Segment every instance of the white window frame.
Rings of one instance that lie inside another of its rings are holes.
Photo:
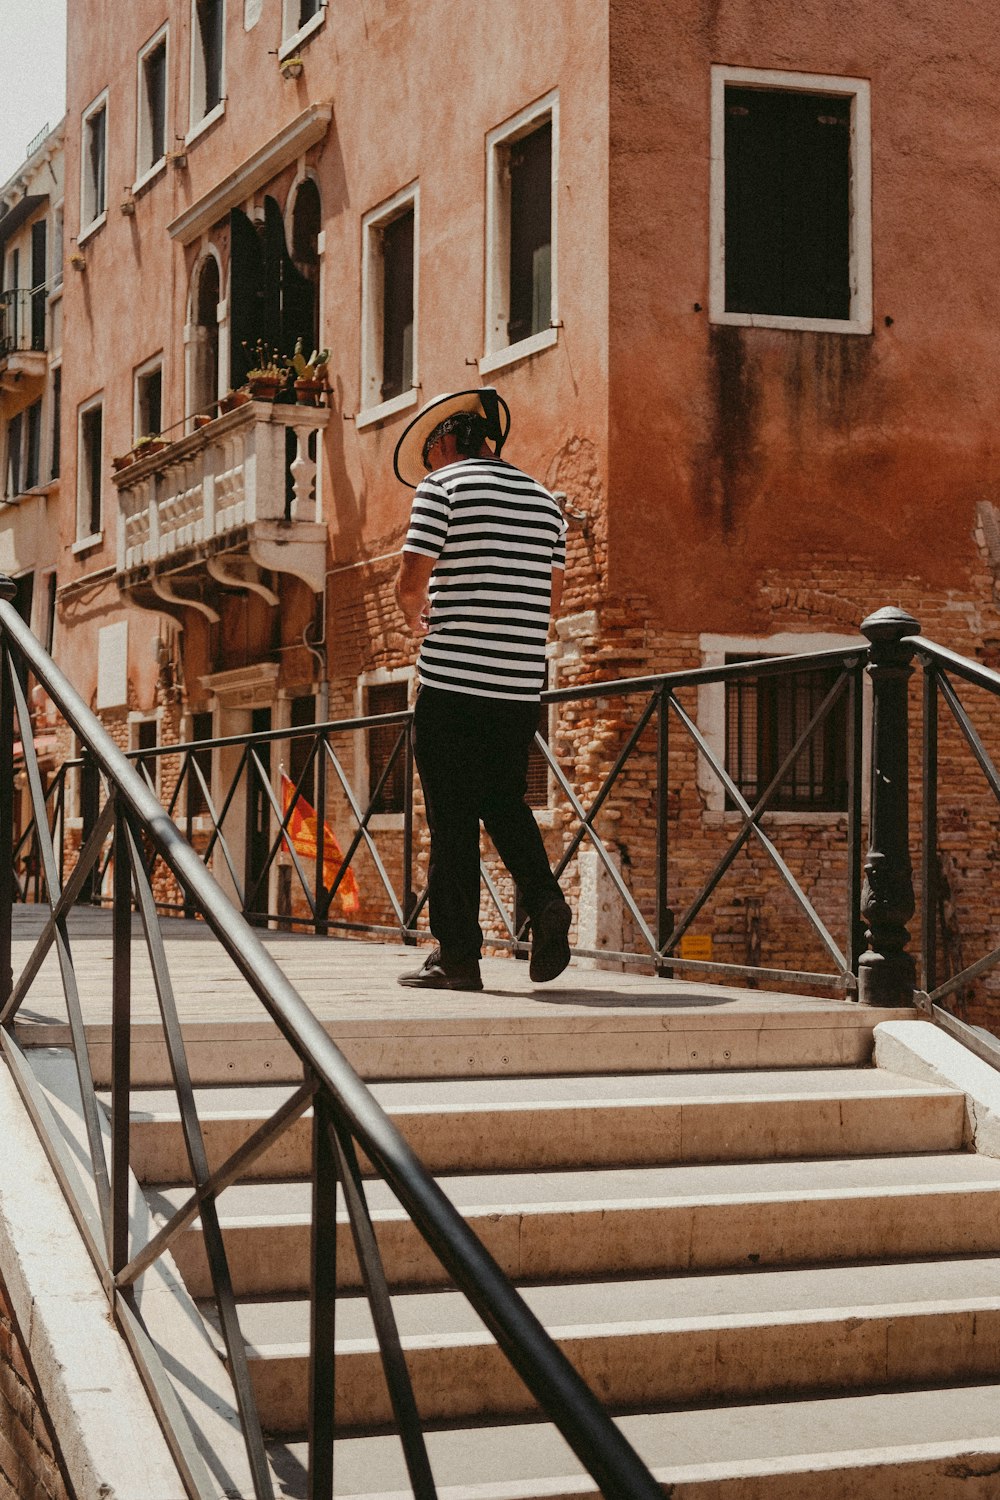
[[[710,263],[709,315],[711,323],[768,328],[870,335],[873,328],[871,164],[871,108],[869,80],[850,77],[713,65],[711,70]],[[725,90],[727,85],[830,95],[850,100],[850,229],[849,274],[851,294],[850,318],[843,320],[726,311],[725,300]]]
[[[415,668],[411,665],[394,669],[379,668],[368,671],[358,676],[355,692],[355,713],[358,718],[366,716],[366,693],[368,688],[393,683],[405,683],[407,687],[407,705],[410,710],[414,707],[416,679]],[[368,735],[364,729],[354,731],[355,796],[362,810],[368,806],[369,766],[367,749]],[[397,831],[403,829],[405,813],[374,813],[367,824],[371,831]]]
[[[486,375],[555,345],[558,340],[558,260],[559,94],[556,88],[489,132],[486,138],[486,281],[484,353],[478,364],[480,373]],[[550,326],[511,345],[507,337],[510,296],[510,179],[507,164],[511,145],[540,127],[549,118],[552,129],[551,171],[551,219]]]
[[[80,222],[77,244],[82,244],[106,222],[109,185],[109,147],[110,139],[108,126],[109,106],[109,91],[106,87],[82,112],[80,179]],[[88,197],[88,176],[89,156],[87,139],[90,122],[103,110],[105,115],[104,142],[104,204],[85,221],[84,214],[89,210]]]
[[[189,107],[189,128],[185,136],[185,144],[189,145],[225,114],[227,83],[226,69],[227,63],[226,34],[228,17],[226,0],[222,0],[222,52],[220,74],[220,101],[202,116],[195,116],[195,100],[204,93],[204,58],[200,43],[200,30],[197,13],[197,0],[191,0],[190,9]]]
[[[359,409],[355,421],[356,428],[360,430],[416,405],[420,386],[419,363],[420,202],[419,182],[413,182],[365,214],[362,219],[362,257],[361,386]],[[413,286],[413,364],[410,387],[398,395],[381,401],[384,288],[381,231],[412,207],[414,217]]]
[[[282,0],[282,42],[278,52],[279,63],[296,52],[299,47],[325,24],[327,5],[326,0],[321,0],[317,12],[300,27],[294,30],[292,18],[296,13],[300,0]]]
[[[166,166],[166,152],[169,139],[170,105],[170,56],[169,23],[164,23],[142,48],[137,57],[136,136],[135,180],[131,191],[136,192],[162,173]],[[164,128],[164,154],[144,167],[143,162],[148,152],[144,148],[152,133],[151,128],[149,102],[146,86],[145,64],[148,56],[162,44],[165,49]]]
[[[158,369],[161,375],[161,429],[162,425],[163,409],[162,405],[163,391],[162,377],[164,364],[162,350],[136,367],[133,373],[133,419],[132,424],[133,442],[148,434],[140,430],[140,382]]]
[[[76,500],[76,539],[71,548],[73,554],[86,551],[102,543],[105,523],[104,504],[104,455],[106,447],[106,425],[104,419],[105,393],[101,390],[77,407]],[[99,497],[101,525],[95,533],[84,529],[82,522],[90,520],[84,513],[90,509],[88,496],[86,506],[83,485],[85,471],[84,456],[84,415],[98,407],[102,408],[101,440],[102,448],[99,468],[101,488]]]
[[[699,640],[702,667],[724,667],[727,655],[774,657],[814,653],[829,650],[856,650],[860,656],[866,649],[866,642],[856,634],[847,635],[831,632],[782,632],[763,636],[734,636],[702,633]],[[726,765],[726,682],[721,681],[697,686],[697,722],[704,739],[721,765]],[[703,802],[705,822],[710,825],[743,821],[743,814],[737,809],[727,809],[725,788],[703,757],[698,756],[697,783]],[[818,825],[845,824],[848,812],[796,809],[771,811],[764,814],[765,822]],[[863,703],[864,734],[863,741],[862,788],[867,789],[869,780],[869,728],[871,711],[870,694],[866,678]],[[863,790],[863,804],[867,807],[867,791]]]
[[[187,305],[187,319],[183,331],[183,340],[185,352],[185,418],[188,431],[194,430],[194,393],[198,339],[196,317],[198,287],[206,260],[210,258],[215,260],[219,277],[220,299],[216,305],[216,325],[218,332],[218,366],[215,397],[216,402],[228,391],[230,374],[229,361],[229,298],[224,293],[226,285],[223,275],[222,261],[218,249],[205,237],[189,279]],[[230,262],[229,275],[233,271]]]

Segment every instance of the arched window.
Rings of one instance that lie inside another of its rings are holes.
[[[291,228],[291,258],[298,273],[310,285],[312,308],[311,344],[314,349],[320,347],[319,286],[319,236],[321,225],[321,208],[319,192],[314,181],[306,177],[299,186],[294,199]],[[304,341],[309,342],[305,337],[306,330],[302,330]]]
[[[207,255],[199,268],[192,301],[193,342],[190,352],[189,400],[188,409],[191,415],[212,410],[219,397],[219,336],[218,313],[220,298],[220,280],[218,263],[213,255]]]

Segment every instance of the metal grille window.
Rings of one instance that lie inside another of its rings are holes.
[[[512,344],[548,328],[551,320],[552,164],[552,123],[549,119],[537,129],[515,141],[509,149],[510,205],[510,253],[509,270],[510,314],[507,339]]]
[[[368,794],[371,799],[404,726],[397,724],[368,729]],[[365,690],[365,715],[371,716],[405,711],[408,705],[408,686],[406,682],[392,682],[372,685]],[[372,808],[376,813],[403,813],[405,798],[405,755],[401,748],[381,795]]]
[[[388,400],[410,389],[413,383],[414,267],[414,213],[412,208],[385,226],[382,233],[383,307],[382,369],[381,396],[383,400]]]
[[[543,808],[548,806],[549,798],[549,768],[548,763],[537,742],[533,741],[529,751],[527,771],[527,787],[525,799],[528,805],[533,808]],[[538,731],[544,741],[549,744],[549,705],[542,704],[540,712]],[[543,689],[548,686],[548,668],[547,665]]]
[[[726,768],[751,806],[772,781],[779,767],[820,706],[841,671],[835,666],[809,671],[735,679],[726,684]],[[846,763],[847,726],[845,697],[841,698],[812,736],[770,801],[769,810],[800,811],[846,811],[848,801]],[[757,660],[762,658],[727,655],[727,662]]]
[[[851,317],[851,184],[850,179],[851,105],[848,97],[751,87],[725,88],[725,310],[731,312],[842,320]]]

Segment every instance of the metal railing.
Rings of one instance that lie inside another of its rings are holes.
[[[49,914],[30,956],[15,979],[12,969],[13,864],[0,860],[0,1049],[39,1133],[152,1401],[189,1495],[200,1500],[217,1492],[161,1358],[143,1322],[135,1292],[138,1280],[195,1218],[200,1218],[256,1498],[271,1500],[273,1489],[217,1210],[216,1197],[296,1120],[311,1108],[314,1221],[310,1289],[309,1500],[330,1500],[333,1483],[336,1194],[343,1193],[413,1493],[422,1499],[437,1494],[357,1161],[361,1152],[392,1190],[457,1287],[464,1293],[532,1394],[606,1495],[654,1498],[661,1490],[579,1376],[403,1139],[151,792],[7,602],[0,602],[0,786],[13,786],[15,719],[20,733]],[[304,1082],[228,1160],[210,1169],[148,868],[152,847],[303,1064]],[[129,1224],[131,935],[134,904],[145,936],[194,1189],[185,1204],[144,1244]],[[113,853],[112,1075],[110,1109],[110,1162],[105,1150],[67,919],[111,837]],[[67,879],[57,862],[23,683],[26,670],[43,686],[85,749],[105,794],[100,812]],[[54,950],[62,979],[86,1134],[89,1185],[66,1143],[15,1033],[15,1020],[47,955]],[[12,845],[13,805],[9,790],[0,800],[0,840]],[[13,590],[7,579],[0,586],[9,600]]]
[[[0,358],[5,358],[15,352],[44,351],[46,347],[46,318],[48,287],[45,283],[33,288],[8,289],[0,293]]]

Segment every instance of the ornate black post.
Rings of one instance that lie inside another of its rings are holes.
[[[12,967],[12,934],[14,891],[14,701],[10,678],[11,667],[6,654],[6,643],[0,630],[0,747],[0,1002],[5,1002],[10,996],[13,984]],[[16,586],[12,578],[0,573],[0,599],[10,602],[16,597]]]
[[[864,865],[865,876],[861,901],[861,916],[867,929],[868,949],[859,959],[859,1000],[862,1004],[885,1006],[912,1006],[915,986],[915,960],[905,949],[909,939],[907,925],[915,908],[908,828],[908,684],[912,671],[913,646],[905,639],[919,634],[919,623],[903,610],[888,606],[867,617],[859,627],[870,643],[868,671],[873,689],[870,846]]]

